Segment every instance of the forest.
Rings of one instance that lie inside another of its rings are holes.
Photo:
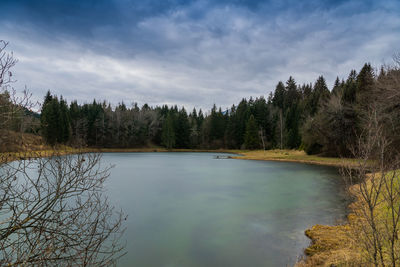
[[[201,149],[297,149],[304,150],[309,154],[342,157],[351,156],[351,147],[356,145],[357,138],[365,128],[365,118],[379,108],[380,115],[393,139],[393,146],[399,145],[400,139],[396,134],[400,125],[399,103],[396,97],[387,97],[398,84],[399,69],[392,67],[381,67],[378,72],[367,62],[359,72],[351,70],[347,78],[341,80],[337,78],[332,89],[328,88],[325,78],[321,76],[313,83],[299,85],[292,76],[285,82],[278,82],[275,89],[268,97],[244,98],[237,104],[226,110],[214,104],[211,111],[196,110],[188,111],[183,107],[165,105],[152,107],[147,104],[140,107],[135,103],[129,106],[122,102],[115,106],[105,101],[80,104],[75,100],[69,103],[61,96],[57,96],[48,91],[41,106],[40,114],[31,111],[26,106],[16,114],[18,104],[7,90],[1,95],[3,128],[19,132],[30,132],[43,137],[47,144],[52,145],[63,144],[75,147],[124,148],[155,147]]]
[[[386,115],[387,130],[394,134],[400,125],[399,121],[399,105],[396,101],[388,102],[385,96],[396,83],[399,69],[380,67],[379,73],[367,62],[359,72],[351,70],[347,78],[341,80],[337,78],[332,89],[328,88],[325,78],[321,76],[313,83],[299,85],[292,76],[285,82],[278,82],[275,89],[268,97],[244,98],[229,109],[224,110],[214,104],[211,111],[196,110],[188,111],[183,107],[165,105],[152,107],[147,104],[140,107],[135,103],[129,106],[122,102],[115,106],[105,101],[80,104],[76,101],[68,102],[61,96],[55,96],[49,90],[44,98],[40,115],[24,109],[25,117],[30,118],[30,126],[35,121],[33,128],[24,128],[26,122],[17,116],[9,123],[11,129],[18,131],[29,131],[42,136],[49,145],[64,144],[77,147],[126,148],[163,146],[169,149],[176,148],[205,149],[303,149],[309,154],[318,154],[330,156],[350,156],[352,147],[363,130],[363,119],[371,109],[371,103],[377,104]],[[4,93],[2,101],[10,101],[10,94]],[[395,138],[395,142],[399,143],[399,138]]]

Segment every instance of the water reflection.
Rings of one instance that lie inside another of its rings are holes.
[[[292,264],[309,242],[304,235],[304,230],[316,223],[331,224],[344,217],[346,205],[341,190],[340,177],[334,168],[293,163],[252,161],[228,159],[224,160],[212,159],[215,154],[209,153],[112,153],[103,155],[105,163],[116,165],[107,184],[111,200],[122,207],[129,215],[126,237],[128,242],[128,254],[120,261],[120,266],[283,266]]]

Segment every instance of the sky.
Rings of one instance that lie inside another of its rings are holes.
[[[337,76],[345,79],[352,68],[358,70],[367,62],[378,68],[382,64],[389,64],[394,54],[400,52],[400,0],[382,0],[378,1],[362,0],[347,1],[309,0],[273,0],[265,1],[225,0],[221,1],[199,0],[0,0],[0,40],[9,41],[8,50],[13,52],[18,61],[13,70],[13,77],[17,80],[12,86],[19,92],[26,86],[33,95],[33,100],[42,100],[47,90],[70,101],[75,100],[81,103],[106,100],[115,105],[122,101],[128,105],[136,102],[140,105],[147,103],[152,106],[165,104],[183,106],[189,109],[194,107],[209,110],[214,103],[225,109],[245,98],[262,96],[267,97],[279,81],[285,82],[291,75],[300,84],[313,82],[322,74],[331,88]]]

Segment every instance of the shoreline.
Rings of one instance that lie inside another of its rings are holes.
[[[62,155],[78,153],[138,153],[161,152],[189,152],[198,153],[202,152],[217,153],[222,153],[237,154],[231,157],[233,159],[270,161],[291,162],[306,164],[308,164],[341,167],[345,164],[348,166],[355,165],[356,161],[354,159],[326,157],[311,155],[307,155],[304,151],[296,150],[281,150],[277,149],[273,150],[249,150],[227,149],[168,149],[161,147],[137,148],[98,148],[92,147],[78,148],[74,148],[66,146],[61,146],[54,149],[50,148],[17,152],[0,152],[0,162],[4,162],[4,159],[18,160],[19,159],[28,159],[42,157],[47,157],[57,155]]]
[[[345,164],[350,165],[355,165],[355,159],[345,159],[307,155],[304,151],[294,150],[244,150],[222,149],[179,149],[151,148],[81,148],[61,147],[55,149],[35,150],[20,152],[4,152],[0,153],[0,163],[4,159],[16,160],[19,159],[26,159],[58,155],[62,155],[78,153],[139,153],[162,152],[188,152],[199,153],[203,152],[214,153],[224,153],[235,154],[238,156],[231,156],[232,159],[269,161],[292,162],[297,163],[341,167]]]
[[[305,164],[320,165],[327,166],[340,167],[345,164],[348,166],[356,166],[355,163],[356,163],[354,159],[344,158],[320,157],[322,156],[307,155],[304,151],[294,150],[268,150],[264,151],[260,150],[256,150],[254,151],[242,151],[239,153],[243,156],[237,157],[233,157],[234,159],[253,160],[269,161],[292,162]]]

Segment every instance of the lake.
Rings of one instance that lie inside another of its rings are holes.
[[[241,160],[231,159],[214,159],[215,153],[107,153],[103,155],[103,164],[115,164],[106,183],[106,187],[112,203],[122,208],[128,215],[125,237],[127,242],[127,254],[119,261],[118,266],[220,266],[291,266],[311,241],[303,234],[305,230],[315,224],[333,224],[345,218],[346,204],[340,176],[335,168],[295,163]]]

